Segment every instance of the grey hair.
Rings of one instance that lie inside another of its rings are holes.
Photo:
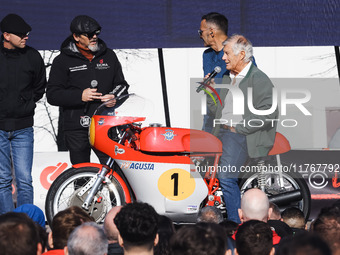
[[[69,255],[102,255],[107,254],[108,250],[108,242],[107,238],[104,233],[103,229],[94,222],[86,222],[79,226],[74,229],[70,235],[67,244]]]
[[[233,35],[223,42],[223,46],[224,46],[230,43],[233,43],[232,48],[234,55],[236,56],[242,51],[246,52],[245,53],[245,57],[243,61],[246,63],[250,62],[252,57],[253,57],[253,47],[251,42],[246,38],[243,35],[235,34]]]
[[[197,222],[215,223],[218,224],[222,222],[223,222],[223,216],[220,210],[220,209],[217,208],[213,206],[206,206],[201,209],[198,214]]]

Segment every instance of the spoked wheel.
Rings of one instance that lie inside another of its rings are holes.
[[[81,168],[71,168],[63,172],[52,184],[47,194],[45,205],[45,212],[48,223],[51,224],[54,215],[60,211],[72,206],[76,206],[81,207],[90,190],[83,189],[86,185],[90,186],[99,170],[99,168],[91,167],[83,167]],[[125,203],[125,198],[123,190],[121,186],[113,175],[111,179],[105,181],[95,196],[88,210],[83,209],[95,219],[97,223],[103,222],[104,219],[107,213],[112,207],[121,205]]]
[[[241,196],[247,190],[253,188],[261,188],[261,183],[264,184],[264,190],[268,197],[270,201],[278,205],[282,211],[283,209],[290,207],[296,207],[300,209],[304,214],[306,219],[308,219],[310,213],[311,201],[311,197],[309,189],[305,181],[302,176],[298,173],[287,172],[283,171],[282,174],[282,179],[277,171],[267,171],[261,174],[257,172],[253,172],[244,174],[241,178],[239,186],[241,191]],[[275,166],[275,162],[270,162],[265,165],[270,165]],[[288,169],[290,168],[283,165],[283,169]]]

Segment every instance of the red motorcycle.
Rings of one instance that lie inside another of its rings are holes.
[[[222,144],[219,139],[209,133],[198,130],[179,128],[163,127],[159,124],[151,124],[147,127],[142,127],[140,123],[146,119],[139,112],[148,107],[141,98],[133,94],[129,94],[116,98],[114,107],[110,101],[99,106],[92,118],[89,133],[90,144],[98,150],[110,156],[106,164],[88,163],[78,164],[60,174],[52,184],[47,195],[45,209],[47,219],[50,224],[53,217],[58,211],[74,205],[81,207],[99,222],[103,221],[108,211],[113,207],[137,200],[151,204],[158,213],[168,216],[176,222],[195,222],[199,209],[205,206],[215,206],[224,212],[225,208],[219,183],[216,174],[218,167],[218,163],[222,153]],[[252,166],[257,170],[242,175],[240,179],[240,188],[242,193],[247,189],[256,187],[261,189],[267,193],[270,199],[282,207],[295,206],[299,207],[308,218],[310,207],[310,195],[309,190],[302,177],[282,170],[284,166],[280,161],[280,154],[290,150],[289,142],[278,132],[275,143],[269,155],[276,155],[276,162],[265,160],[255,162],[250,160],[247,165],[250,170]]]

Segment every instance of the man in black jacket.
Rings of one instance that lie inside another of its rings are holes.
[[[62,107],[64,116],[64,132],[66,145],[70,152],[70,157],[72,164],[75,164],[90,161],[91,148],[88,139],[88,128],[90,124],[90,120],[95,110],[100,104],[123,94],[126,94],[129,86],[125,80],[120,63],[115,54],[111,49],[107,48],[104,42],[98,38],[101,28],[97,21],[90,17],[85,15],[81,15],[74,18],[70,25],[70,29],[72,33],[61,45],[61,54],[55,58],[51,70],[47,88],[47,99],[50,104]],[[105,163],[105,157],[99,153],[100,162]]]
[[[38,51],[26,45],[26,43],[31,27],[19,16],[15,14],[9,14],[1,21],[0,25],[2,33],[0,47],[0,156],[0,215],[13,210],[14,206],[12,198],[12,165],[15,172],[17,188],[17,205],[28,204],[33,204],[33,190],[31,173],[33,157],[33,119],[36,102],[41,99],[45,91],[46,83],[46,78],[44,62]]]

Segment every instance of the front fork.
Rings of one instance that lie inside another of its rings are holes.
[[[268,172],[268,168],[266,171],[265,168],[265,162],[264,160],[260,160],[257,165],[259,170],[258,181],[259,188],[264,192],[265,192],[266,182],[266,172]],[[283,182],[282,167],[281,163],[280,154],[277,154],[276,157],[279,179],[278,177],[279,186],[282,190],[283,186]]]
[[[97,193],[99,190],[108,172],[110,172],[112,168],[115,161],[114,159],[110,157],[107,161],[106,163],[107,164],[102,167],[100,172],[93,178],[96,178],[92,187],[89,193],[86,197],[82,206],[83,209],[88,210],[94,197]],[[127,138],[130,133],[131,137],[129,143],[131,142],[132,137],[131,133],[126,130],[123,133],[118,136],[119,138],[118,144],[123,144],[124,142]],[[83,195],[88,189],[88,187],[85,191],[85,189],[87,185],[80,191]],[[90,180],[90,185],[92,185],[91,181]]]
[[[94,183],[91,188],[88,195],[86,197],[83,204],[82,203],[82,208],[86,210],[89,210],[89,206],[90,206],[92,201],[93,201],[94,196],[96,195],[100,188],[100,187],[104,180],[106,175],[112,168],[114,161],[115,160],[110,157],[107,162],[106,165],[103,165],[100,172],[96,175]],[[86,185],[84,188],[85,190],[81,190],[80,193],[85,192],[86,192]],[[77,194],[80,195],[82,194]]]

